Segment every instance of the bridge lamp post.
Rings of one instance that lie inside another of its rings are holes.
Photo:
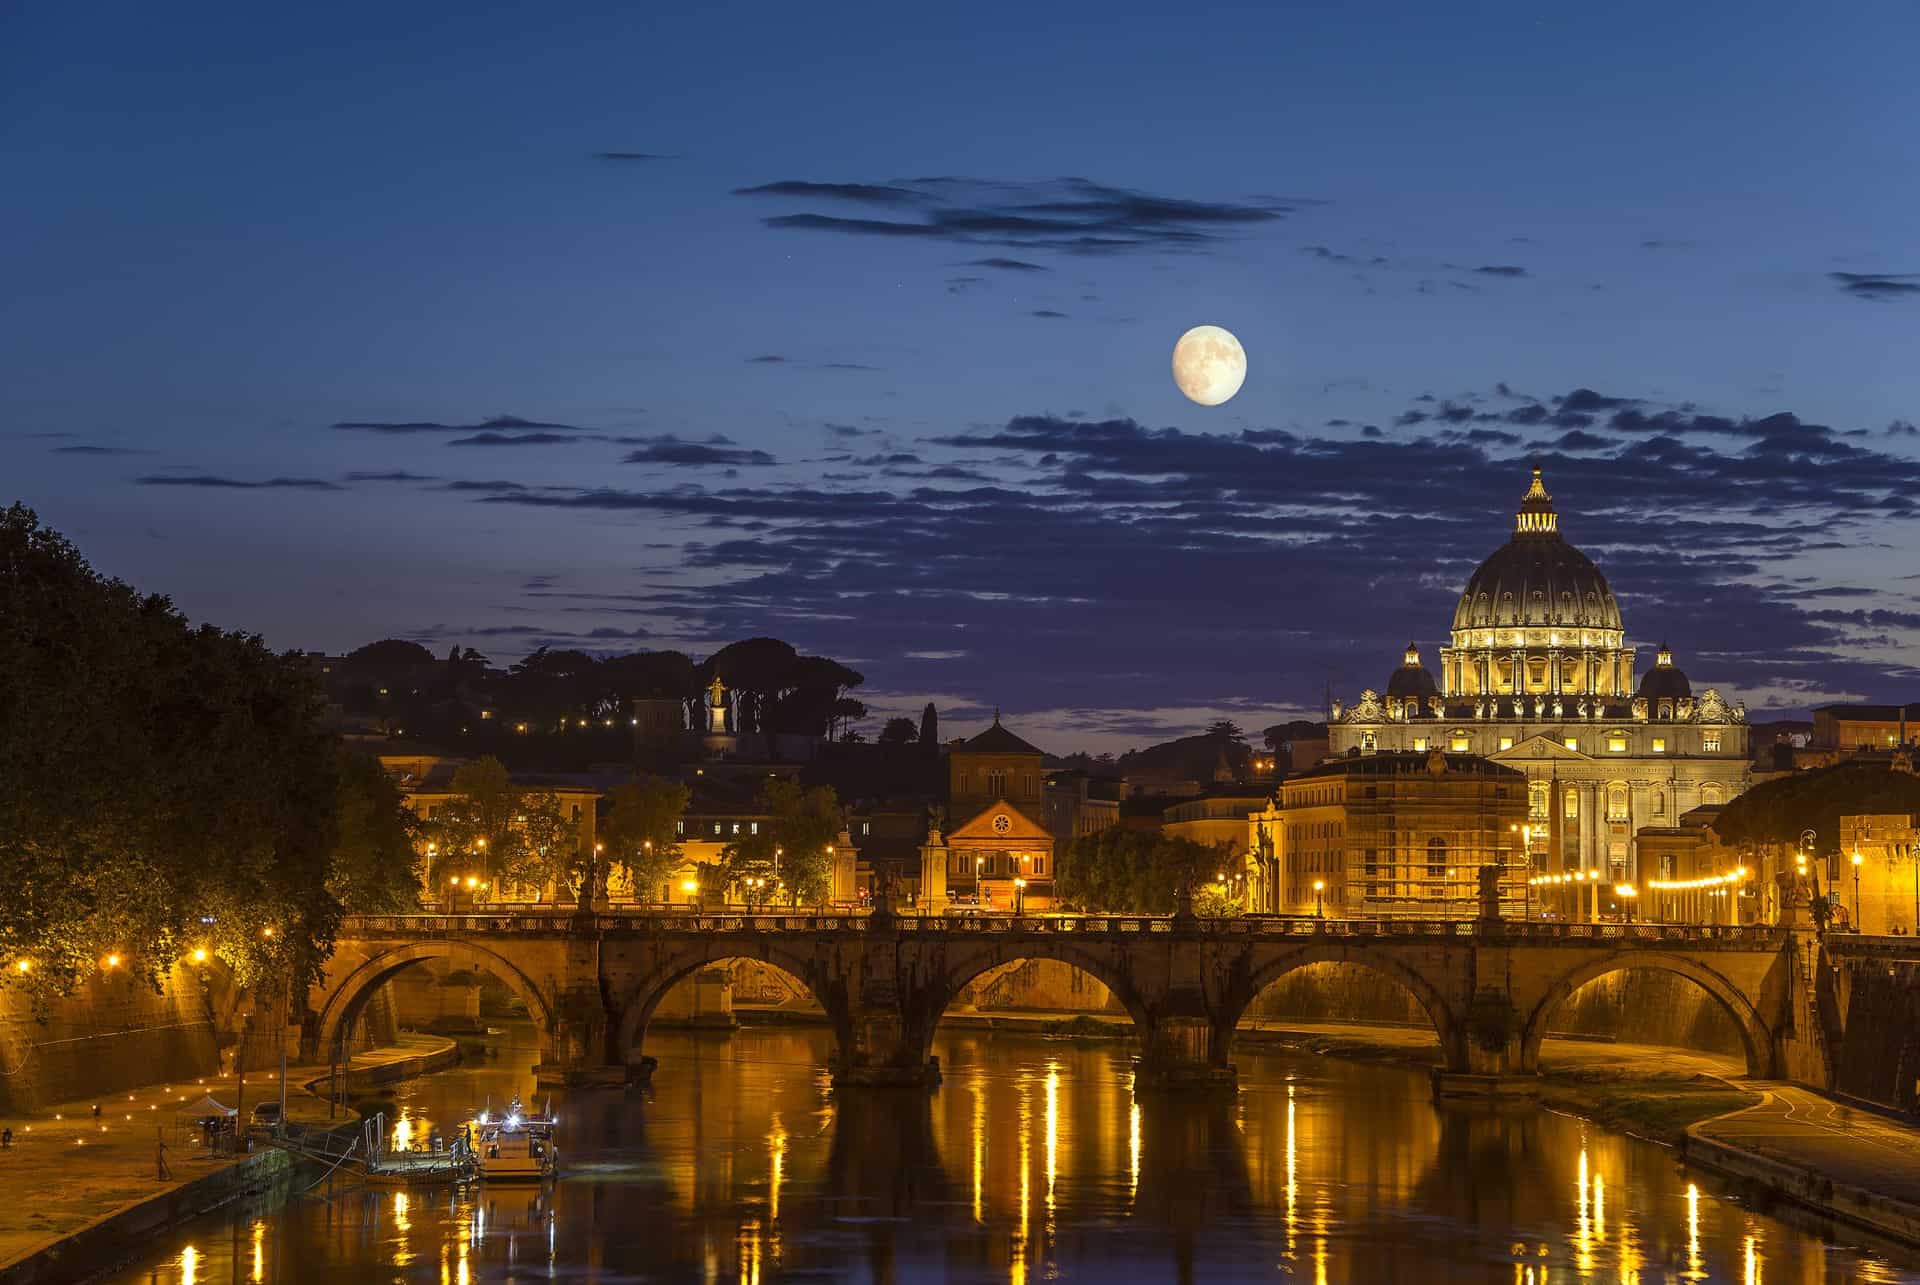
[[[1324,880],[1316,879],[1313,885],[1316,896],[1316,918],[1324,921],[1324,899],[1323,895],[1325,886]]]
[[[1636,887],[1630,884],[1623,884],[1615,887],[1615,893],[1621,900],[1627,922],[1631,923],[1633,919],[1633,909],[1638,893]]]
[[[1016,876],[1013,881],[1014,889],[1014,898],[1013,913],[1017,917],[1024,913],[1024,891],[1027,883],[1024,877]]]

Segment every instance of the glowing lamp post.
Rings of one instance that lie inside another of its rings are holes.
[[[1024,892],[1026,885],[1026,880],[1022,877],[1016,876],[1013,881],[1014,889],[1014,901],[1013,914],[1018,916],[1024,913]]]
[[[1324,921],[1324,892],[1325,884],[1323,880],[1315,879],[1313,886],[1316,898],[1316,918]]]

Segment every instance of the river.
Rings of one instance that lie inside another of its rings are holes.
[[[1920,1281],[1920,1261],[1822,1237],[1815,1220],[1759,1214],[1713,1177],[1684,1170],[1670,1152],[1553,1112],[1436,1106],[1419,1071],[1283,1051],[1240,1051],[1241,1092],[1216,1103],[1131,1098],[1126,1049],[1117,1045],[949,1029],[935,1043],[947,1077],[936,1093],[833,1094],[822,1069],[828,1034],[808,1027],[751,1027],[729,1034],[652,1031],[646,1048],[660,1060],[652,1090],[555,1096],[564,1173],[552,1186],[392,1191],[333,1184],[217,1213],[158,1239],[147,1258],[108,1278],[129,1283],[548,1280],[605,1281],[1101,1282],[1280,1280],[1321,1282],[1733,1282]],[[496,1059],[398,1085],[394,1104],[403,1132],[456,1127],[478,1103],[531,1092],[532,1042],[524,1034]]]

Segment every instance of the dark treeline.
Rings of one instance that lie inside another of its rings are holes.
[[[493,751],[510,762],[556,766],[585,757],[617,755],[628,740],[633,701],[678,701],[682,726],[703,728],[706,693],[715,676],[727,687],[737,730],[858,741],[866,707],[848,693],[865,681],[863,675],[829,658],[803,655],[783,640],[761,637],[731,643],[699,662],[679,651],[657,651],[602,657],[578,650],[542,647],[502,671],[475,649],[454,647],[442,658],[417,642],[391,639],[370,643],[346,655],[325,678],[329,694],[351,715],[374,715],[389,732]]]

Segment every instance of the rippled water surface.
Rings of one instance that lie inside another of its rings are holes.
[[[212,1216],[158,1241],[148,1258],[111,1278],[124,1282],[581,1280],[1092,1281],[1254,1280],[1459,1282],[1920,1281],[1913,1258],[1823,1238],[1814,1220],[1758,1214],[1716,1179],[1684,1170],[1670,1153],[1549,1112],[1436,1107],[1419,1072],[1290,1053],[1240,1050],[1241,1092],[1220,1104],[1131,1098],[1126,1050],[1118,1045],[952,1031],[937,1041],[947,1081],[936,1093],[833,1094],[820,1070],[829,1043],[825,1031],[771,1026],[722,1035],[652,1031],[646,1047],[661,1060],[651,1092],[557,1095],[564,1176],[549,1187],[379,1190],[338,1183]],[[526,1040],[489,1061],[399,1086],[402,1132],[457,1127],[483,1099],[530,1093],[534,1051]]]

